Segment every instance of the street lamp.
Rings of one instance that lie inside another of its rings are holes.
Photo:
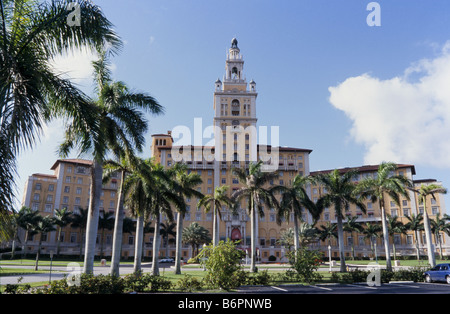
[[[332,269],[331,254],[331,245],[328,245],[328,249],[329,261],[329,270],[331,273]]]
[[[54,251],[50,251],[50,259],[51,257],[50,266],[49,280],[49,284],[51,284],[51,280],[52,268],[53,252]]]

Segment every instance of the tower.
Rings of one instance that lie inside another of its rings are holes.
[[[244,61],[239,49],[237,39],[233,38],[226,60],[225,69],[225,74],[222,82],[219,78],[215,83],[214,102],[214,125],[218,131],[219,127],[222,132],[216,132],[215,139],[216,160],[226,163],[231,163],[235,166],[242,165],[257,160],[256,115],[256,101],[257,97],[256,84],[253,80],[248,84],[244,74]]]

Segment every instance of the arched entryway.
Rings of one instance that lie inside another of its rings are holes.
[[[234,241],[240,241],[242,239],[242,235],[240,230],[237,228],[236,228],[232,230],[231,236],[231,240]]]

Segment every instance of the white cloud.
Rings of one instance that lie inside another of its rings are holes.
[[[52,60],[51,65],[56,73],[62,75],[64,78],[69,79],[76,84],[83,86],[90,87],[92,86],[92,72],[93,74],[92,62],[98,59],[98,55],[94,52],[86,48],[66,53],[62,55],[56,57]]]
[[[402,76],[398,76],[387,80],[382,80],[367,74],[349,78],[337,86],[330,87],[330,103],[336,108],[343,111],[352,120],[353,124],[350,134],[356,142],[366,146],[365,163],[372,164],[384,161],[390,161],[402,163],[411,163],[446,168],[450,168],[450,42],[446,42],[439,56],[433,59],[426,59],[418,61],[405,70]]]

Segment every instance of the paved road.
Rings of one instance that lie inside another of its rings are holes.
[[[366,284],[329,284],[307,285],[303,286],[299,285],[290,285],[259,287],[242,287],[236,292],[240,294],[450,294],[450,285],[443,283],[425,283],[403,282],[393,282],[372,287]]]

